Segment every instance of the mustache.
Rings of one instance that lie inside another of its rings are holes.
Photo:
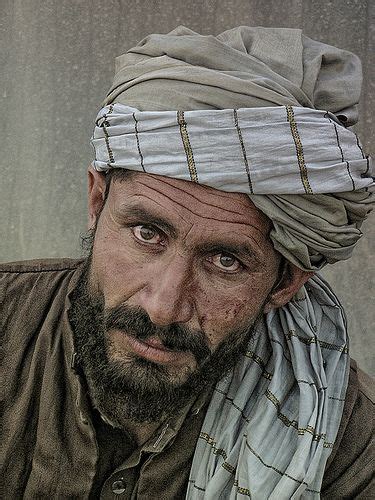
[[[111,329],[117,329],[142,341],[154,336],[158,337],[165,347],[172,350],[190,352],[194,355],[200,365],[211,353],[207,343],[205,334],[199,330],[193,330],[181,324],[173,323],[167,326],[159,326],[154,324],[151,320],[146,311],[138,307],[131,307],[123,304],[104,311],[104,324],[107,331]]]

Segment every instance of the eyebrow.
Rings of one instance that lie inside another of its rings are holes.
[[[176,238],[177,236],[177,231],[175,227],[168,221],[156,215],[149,211],[139,207],[121,207],[120,210],[122,216],[130,219],[134,219],[140,222],[152,225],[156,225],[164,231],[168,233],[171,237]]]

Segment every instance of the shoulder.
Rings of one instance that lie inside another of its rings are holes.
[[[63,259],[50,259],[44,260],[17,262],[0,265],[0,329],[2,337],[3,364],[6,368],[7,380],[5,393],[10,397],[22,392],[20,380],[28,381],[29,373],[36,369],[43,371],[44,362],[50,355],[60,341],[65,330],[65,319],[69,295],[81,273],[83,260]]]
[[[375,485],[373,476],[374,446],[374,406],[375,402],[374,387],[375,380],[358,367],[355,361],[351,360],[350,372],[342,419],[333,451],[328,461],[323,481],[322,498],[375,498]]]
[[[6,340],[11,341],[15,335],[26,342],[29,334],[37,332],[51,309],[57,315],[64,305],[65,298],[68,293],[70,285],[74,283],[73,276],[77,276],[84,260],[66,259],[47,259],[41,260],[14,262],[0,265],[0,298],[1,310],[0,314],[1,328]]]
[[[17,262],[12,262],[0,264],[0,289],[1,303],[4,304],[5,298],[11,299],[14,298],[14,294],[22,293],[26,293],[31,290],[35,290],[36,283],[40,283],[45,288],[48,283],[52,286],[55,279],[74,271],[82,264],[83,260],[75,259],[41,259],[37,260],[29,260]]]
[[[27,273],[35,273],[60,271],[68,269],[76,269],[82,261],[81,259],[73,259],[65,258],[63,259],[40,259],[20,261],[4,263],[0,263],[0,273],[13,275]]]

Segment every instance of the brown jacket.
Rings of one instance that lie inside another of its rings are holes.
[[[150,440],[141,447],[137,447],[128,434],[107,426],[91,407],[84,380],[74,369],[73,356],[74,351],[72,333],[68,318],[69,298],[81,271],[80,261],[66,259],[13,263],[0,266],[1,333],[4,339],[5,369],[3,442],[2,455],[4,490],[2,497],[7,500],[22,498],[77,498],[173,499],[184,498],[194,449],[204,417],[210,394],[202,394],[178,415],[162,426]],[[332,499],[355,498],[366,499],[375,498],[375,486],[373,478],[374,448],[371,439],[373,435],[374,399],[371,395],[372,381],[352,360],[344,411],[337,439],[327,465],[322,488],[322,498]]]

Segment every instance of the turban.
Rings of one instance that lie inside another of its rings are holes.
[[[203,36],[184,27],[179,27],[167,35],[152,34],[117,59],[114,82],[98,115],[92,141],[95,152],[94,167],[99,171],[122,168],[188,180],[228,191],[247,193],[255,205],[270,218],[273,224],[270,235],[276,249],[290,261],[304,270],[317,270],[325,264],[348,258],[361,235],[360,226],[371,208],[374,185],[370,159],[365,156],[357,136],[347,128],[357,122],[361,80],[360,60],[351,53],[309,39],[296,29],[238,27],[216,36]],[[319,498],[325,465],[339,429],[349,372],[348,343],[344,311],[328,286],[317,274],[287,304],[263,316],[247,348],[232,371],[217,384],[200,433],[191,469],[187,494],[189,500],[205,498]]]
[[[102,170],[119,167],[190,180],[228,191],[247,192],[255,205],[271,219],[273,226],[270,235],[275,248],[291,262],[304,270],[318,270],[326,264],[349,258],[356,243],[361,236],[360,226],[372,207],[374,186],[370,159],[365,156],[357,136],[347,128],[357,122],[361,80],[361,63],[354,54],[307,38],[297,29],[238,27],[216,36],[203,36],[181,26],[167,34],[152,34],[116,60],[116,72],[112,86],[99,113],[92,141],[95,151],[94,168]]]

